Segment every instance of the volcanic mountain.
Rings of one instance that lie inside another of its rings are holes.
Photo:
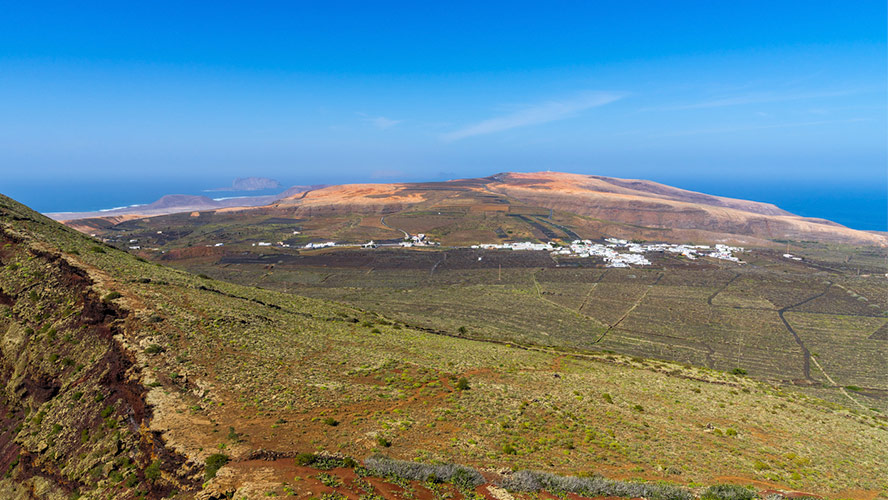
[[[883,246],[888,244],[886,236],[851,229],[827,220],[796,216],[771,204],[707,195],[644,180],[631,180],[588,175],[548,172],[531,173],[504,173],[484,178],[424,183],[368,184],[339,185],[305,192],[285,198],[268,207],[257,207],[258,210],[281,209],[304,215],[355,213],[378,213],[382,215],[421,210],[446,212],[454,209],[477,213],[523,214],[530,207],[577,216],[568,224],[577,234],[595,236],[599,234],[676,241],[733,241],[749,244],[764,243],[777,239],[802,240]]]

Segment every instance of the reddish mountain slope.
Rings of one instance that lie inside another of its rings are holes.
[[[432,183],[363,184],[333,186],[289,197],[268,208],[296,209],[297,213],[315,215],[351,213],[393,213],[409,209],[416,210],[458,206],[486,207],[499,211],[516,204],[539,207],[589,217],[610,223],[629,224],[646,228],[665,228],[676,230],[673,237],[716,240],[734,236],[750,237],[754,240],[787,239],[884,246],[888,243],[886,236],[851,229],[827,220],[799,217],[770,204],[708,195],[680,189],[649,181],[549,172],[532,173],[505,173],[486,178]]]

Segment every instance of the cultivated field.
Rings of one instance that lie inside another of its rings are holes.
[[[884,275],[823,271],[824,264],[791,262],[767,251],[755,251],[743,257],[752,263],[691,262],[664,257],[649,268],[605,269],[583,259],[555,261],[543,252],[463,250],[400,251],[378,249],[374,251],[337,251],[302,254],[279,252],[172,261],[178,265],[219,278],[309,296],[330,299],[381,312],[404,323],[457,336],[583,352],[615,351],[622,354],[681,362],[723,371],[739,370],[754,377],[789,386],[853,407],[888,411],[888,345],[876,333],[888,323],[888,305]]]

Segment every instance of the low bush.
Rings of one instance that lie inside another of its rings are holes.
[[[752,500],[758,497],[754,490],[738,485],[726,484],[721,485],[715,485],[707,488],[701,496],[701,500]]]
[[[151,344],[145,349],[145,353],[148,354],[152,355],[160,353],[164,351],[163,347],[157,344]]]
[[[598,476],[590,477],[559,476],[547,473],[531,471],[520,471],[508,476],[501,482],[501,486],[508,490],[515,491],[535,492],[543,490],[554,493],[573,493],[589,497],[604,497],[609,496],[639,498],[645,498],[651,500],[692,500],[693,494],[688,490],[678,486],[661,483],[618,481]]]
[[[329,487],[334,488],[338,487],[342,485],[342,481],[339,477],[335,476],[325,473],[321,473],[316,476],[319,481],[324,485]]]
[[[408,480],[449,482],[464,490],[470,490],[485,482],[480,473],[474,469],[454,464],[444,464],[436,465],[391,459],[387,457],[378,455],[365,459],[364,466],[373,473],[382,476],[390,476]]]
[[[214,478],[221,467],[228,463],[229,459],[227,455],[217,453],[209,456],[206,460],[205,465],[205,478],[208,480]]]
[[[134,474],[130,474],[126,479],[124,483],[126,487],[131,489],[135,487],[139,482],[138,476]]]
[[[107,294],[103,297],[103,301],[108,302],[109,302],[116,299],[121,297],[122,296],[119,292],[115,291],[112,291]]]
[[[456,390],[464,391],[470,389],[469,383],[467,379],[468,378],[462,377],[457,382],[455,386]]]
[[[101,411],[101,416],[103,419],[108,417],[115,411],[115,407],[113,405],[109,405]]]
[[[235,428],[232,426],[230,426],[229,429],[227,436],[228,440],[238,443],[242,441],[241,438],[241,434],[236,432]]]
[[[354,468],[358,466],[358,462],[349,457],[341,458],[322,455],[318,455],[311,453],[299,453],[295,458],[296,465],[303,466],[310,466],[317,469],[324,470],[328,470],[336,468]]]

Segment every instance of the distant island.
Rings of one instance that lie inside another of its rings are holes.
[[[237,178],[232,182],[232,186],[214,189],[207,191],[253,191],[269,189],[278,189],[284,187],[278,180],[261,177],[247,177],[245,178]]]
[[[214,210],[233,207],[251,207],[267,205],[279,200],[287,198],[315,189],[326,187],[326,185],[296,185],[274,194],[259,194],[252,196],[233,196],[210,198],[206,196],[183,194],[168,194],[149,204],[134,204],[129,206],[86,212],[57,212],[44,214],[53,219],[62,221],[100,217],[147,217],[185,212]],[[233,187],[218,189],[212,191],[253,191],[267,188],[254,188],[250,189]],[[237,186],[240,181],[253,181],[251,180],[278,182],[271,179],[256,178],[236,179],[233,184]]]

